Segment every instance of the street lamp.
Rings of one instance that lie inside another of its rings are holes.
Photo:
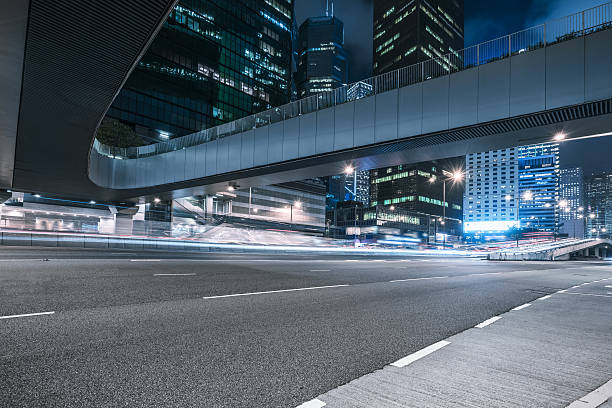
[[[294,229],[293,228],[293,210],[294,206],[298,209],[300,209],[302,207],[302,203],[298,200],[299,201],[292,202],[290,205],[290,230]]]
[[[347,176],[353,175],[353,191],[352,191],[354,206],[354,245],[356,245],[357,237],[357,203],[356,199],[357,187],[357,172],[355,168],[351,165],[347,165],[344,170],[344,174]],[[345,187],[346,189],[346,182]]]
[[[464,174],[463,172],[455,170],[456,171],[450,172],[442,169],[442,174],[447,178],[442,178],[443,190],[443,199],[442,203],[443,211],[443,216],[440,223],[442,227],[443,241],[443,248],[445,248],[446,234],[445,222],[446,204],[446,181],[450,181],[454,184],[463,180]],[[432,184],[436,182],[437,178],[433,175],[429,178],[429,182]],[[437,236],[434,240],[437,241]]]
[[[556,141],[560,141],[564,140],[567,136],[565,132],[559,131],[561,132],[557,132],[553,137],[554,140]]]

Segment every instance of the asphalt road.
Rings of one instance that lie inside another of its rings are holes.
[[[611,265],[599,263],[497,263],[470,259],[384,258],[175,253],[110,250],[47,249],[0,247],[0,316],[48,312],[53,314],[0,319],[0,407],[293,407],[422,348],[471,327],[486,319],[544,295],[579,283],[610,276]]]

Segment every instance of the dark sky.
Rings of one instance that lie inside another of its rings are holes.
[[[469,46],[514,32],[605,3],[605,0],[465,0],[465,45]],[[334,14],[345,23],[345,47],[349,57],[349,81],[353,82],[371,76],[372,56],[372,0],[334,0]],[[612,169],[612,161],[609,156],[612,151],[612,137],[564,143],[561,149],[562,166],[581,165],[587,173],[601,169]],[[306,18],[324,14],[326,0],[295,0],[295,11],[298,24],[302,23]]]

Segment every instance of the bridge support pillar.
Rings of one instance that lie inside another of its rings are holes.
[[[594,253],[595,257],[600,258],[600,247],[595,247],[594,249]]]

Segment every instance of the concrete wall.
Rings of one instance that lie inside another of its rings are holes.
[[[609,45],[612,41],[612,29],[589,35],[479,66],[471,69],[322,110],[185,149],[141,159],[115,160],[92,152],[90,174],[93,181],[102,186],[117,189],[140,188],[205,177],[348,149],[471,125],[612,97],[612,55]]]

